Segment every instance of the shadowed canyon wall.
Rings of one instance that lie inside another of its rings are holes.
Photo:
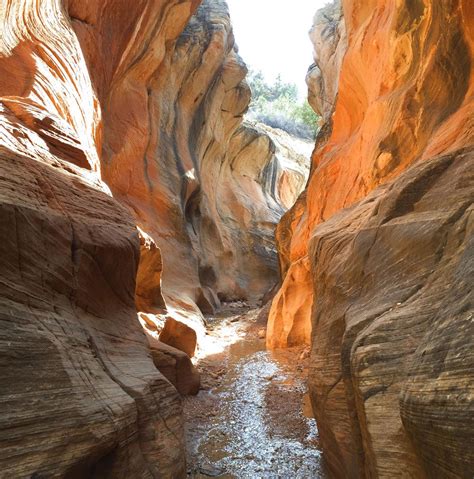
[[[188,335],[181,348],[192,355],[197,335],[176,320],[191,315],[198,330],[201,313],[214,310],[222,299],[260,297],[274,284],[277,268],[272,229],[305,183],[305,169],[287,159],[283,139],[262,127],[241,122],[249,101],[245,67],[236,50],[227,8],[223,1],[142,0],[68,1],[4,0],[1,11],[0,64],[0,413],[0,475],[7,477],[184,477],[185,471],[180,398],[171,380],[183,391],[199,387],[188,357],[150,338],[151,351],[137,317],[137,308],[153,331],[155,314],[168,318],[164,330],[174,343]],[[344,1],[342,11],[332,5],[314,18],[315,65],[308,76],[311,103],[323,118],[306,190],[280,222],[277,230],[282,286],[272,304],[267,337],[270,348],[312,342],[310,389],[326,459],[335,477],[438,477],[471,477],[473,462],[473,249],[473,99],[472,62],[474,9],[470,0]],[[166,378],[156,370],[155,363],[167,363]],[[177,377],[178,365],[190,378]]]
[[[474,411],[472,372],[474,367],[473,344],[473,202],[474,198],[473,105],[473,74],[474,10],[470,1],[434,1],[366,2],[342,1],[343,24],[336,25],[337,13],[332,7],[317,15],[312,33],[320,68],[311,68],[308,80],[313,105],[326,120],[317,141],[308,186],[293,208],[283,218],[277,232],[283,282],[270,311],[267,345],[274,348],[311,340],[310,390],[323,448],[331,473],[337,477],[471,477],[474,471],[473,443]],[[346,30],[347,46],[341,47]],[[331,113],[324,109],[334,103]]]
[[[115,86],[126,73],[138,67],[147,45],[153,42],[152,57],[157,64],[163,59],[165,46],[174,42],[196,6],[189,2],[66,2],[2,2],[2,31],[0,59],[0,156],[0,239],[0,284],[1,356],[0,391],[2,407],[0,422],[1,476],[6,477],[175,477],[185,474],[180,401],[177,392],[155,367],[138,320],[134,303],[135,278],[139,257],[139,240],[131,214],[112,198],[100,175],[105,113]],[[136,83],[137,95],[128,99],[127,114],[138,119],[140,88]]]

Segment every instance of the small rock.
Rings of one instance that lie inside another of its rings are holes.
[[[266,336],[266,329],[263,328],[258,331],[258,335],[259,339],[264,339]]]
[[[308,358],[310,356],[310,352],[308,347],[308,349],[303,350],[299,357],[299,360],[303,360]]]
[[[223,474],[224,474],[225,471],[219,469],[209,465],[205,466],[201,466],[199,469],[199,472],[204,475],[210,477],[217,477]]]

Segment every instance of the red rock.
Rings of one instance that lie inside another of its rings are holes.
[[[153,361],[158,370],[173,384],[181,395],[195,395],[199,392],[200,384],[200,374],[194,366],[186,353],[170,346],[147,335],[151,350]]]
[[[169,315],[165,322],[164,327],[159,336],[160,341],[170,346],[186,353],[189,357],[193,357],[195,355],[197,344],[197,335],[194,329],[183,322],[175,319]]]
[[[161,278],[163,268],[161,251],[151,237],[144,232],[138,229],[140,238],[140,261],[136,279],[135,302],[138,311],[150,313],[162,313],[166,312],[166,303],[163,296]]]
[[[131,212],[113,198],[101,175],[105,151],[115,148],[114,134],[129,142],[130,148],[139,151],[135,125],[140,125],[146,116],[140,115],[141,100],[148,97],[142,78],[156,69],[163,58],[164,46],[175,42],[197,3],[170,0],[151,4],[140,2],[31,2],[6,0],[2,5],[2,36],[0,44],[0,337],[3,359],[0,363],[0,468],[4,477],[182,477],[185,473],[180,400],[176,390],[155,367],[136,314],[134,296],[140,244]],[[128,91],[123,92],[121,78],[127,83]]]
[[[193,307],[198,305],[203,313],[209,313],[219,306],[219,300],[257,299],[274,285],[278,272],[274,229],[284,210],[300,191],[306,179],[304,171],[290,158],[283,162],[286,154],[277,148],[262,127],[243,124],[241,119],[250,102],[250,92],[245,80],[247,68],[237,53],[227,7],[222,0],[205,0],[201,5],[176,43],[171,41],[156,47],[160,54],[150,60],[150,54],[141,57],[115,81],[108,99],[104,137],[102,172],[115,197],[133,209],[137,223],[161,250],[163,269],[160,277],[163,297],[170,307],[176,297]],[[159,288],[157,275],[139,275],[138,288]],[[198,313],[195,319],[196,328],[202,327],[202,319]],[[121,120],[127,110],[127,121]],[[140,303],[145,313],[147,306]]]
[[[308,187],[292,210],[284,216],[277,230],[283,285],[275,297],[269,319],[267,344],[276,347],[288,345],[293,331],[311,327],[310,390],[324,454],[333,477],[469,477],[474,469],[472,380],[473,362],[472,300],[473,262],[472,204],[474,200],[474,157],[472,146],[474,12],[470,2],[363,2],[352,0],[343,3],[348,45],[337,78],[332,74],[325,78],[337,79],[338,91],[334,109],[318,138]],[[333,64],[321,71],[338,71]],[[318,57],[341,58],[338,53]],[[331,40],[326,45],[339,45]]]
[[[346,477],[355,471],[364,476],[391,474],[395,469],[402,477],[467,477],[473,469],[474,456],[472,451],[474,404],[469,397],[474,361],[471,353],[474,334],[472,316],[473,251],[472,204],[474,200],[474,154],[473,149],[420,162],[390,184],[376,190],[359,204],[338,214],[316,228],[311,244],[313,280],[316,301],[313,315],[314,337],[311,358],[310,388],[322,446],[331,469],[336,477]]]
[[[469,62],[471,57],[472,39],[469,26],[472,13],[463,1],[456,13],[444,24],[443,15],[429,3],[426,11],[409,9],[404,5],[378,6],[365,24],[367,12],[357,0],[345,4],[345,18],[348,42],[347,51],[341,64],[339,77],[333,73],[323,80],[326,84],[335,80],[339,88],[332,118],[322,129],[313,158],[313,170],[306,190],[292,210],[286,214],[277,229],[277,239],[284,284],[275,298],[269,323],[275,323],[276,337],[268,336],[268,345],[285,346],[285,337],[278,337],[278,332],[294,327],[311,330],[310,314],[296,316],[285,310],[286,300],[295,301],[295,295],[300,296],[299,302],[311,303],[311,282],[296,286],[286,275],[289,270],[296,282],[309,273],[307,260],[309,239],[314,228],[340,210],[350,206],[366,196],[376,187],[394,179],[412,164],[461,148],[471,142],[472,121],[469,112],[472,105],[472,89]],[[327,43],[336,49],[334,55],[320,54],[321,58],[330,58],[333,63],[321,66],[324,71],[336,72],[340,56],[339,27],[334,30],[335,39]],[[429,32],[445,30],[436,44],[435,57],[427,54],[432,45],[432,38],[423,27],[432,22]],[[449,94],[445,86],[446,82],[456,83]],[[362,38],[370,38],[374,41],[361,47]],[[446,60],[450,66],[447,71],[440,65]],[[406,22],[417,26],[407,32]],[[450,50],[456,50],[457,56],[451,58]],[[335,91],[333,86],[320,92]],[[426,113],[425,105],[430,105],[430,114]],[[332,103],[332,97],[327,97],[327,102]],[[419,46],[413,51],[413,42]],[[393,26],[385,29],[386,22]]]

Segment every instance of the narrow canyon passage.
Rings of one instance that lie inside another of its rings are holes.
[[[261,308],[240,307],[238,303],[229,303],[215,316],[207,317],[210,347],[198,359],[197,365],[201,373],[202,391],[195,397],[186,397],[184,404],[185,434],[187,449],[188,478],[215,477],[233,479],[271,478],[320,479],[327,477],[323,463],[316,422],[312,415],[306,384],[308,361],[307,349],[303,347],[274,351],[267,350],[263,336],[265,323]]]
[[[0,479],[175,479],[217,477],[231,479],[473,479],[474,471],[474,0],[1,0],[0,23]],[[261,69],[269,60],[286,76],[269,79]],[[301,75],[291,84],[293,59],[304,64]],[[260,64],[245,64],[261,46],[265,50]],[[291,41],[301,36],[307,48]]]

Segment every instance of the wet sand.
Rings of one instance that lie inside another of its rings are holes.
[[[307,359],[302,348],[272,352],[265,349],[265,339],[259,339],[259,332],[263,326],[258,324],[257,318],[259,310],[255,309],[245,312],[245,306],[240,308],[227,308],[217,317],[208,318],[212,339],[217,347],[221,343],[221,351],[207,356],[203,352],[198,364],[203,376],[203,390],[195,397],[186,398],[184,402],[187,449],[188,477],[193,478],[211,477],[252,479],[263,478],[322,479],[326,477],[321,451],[318,446],[318,435],[316,422],[310,415],[306,393]]]

